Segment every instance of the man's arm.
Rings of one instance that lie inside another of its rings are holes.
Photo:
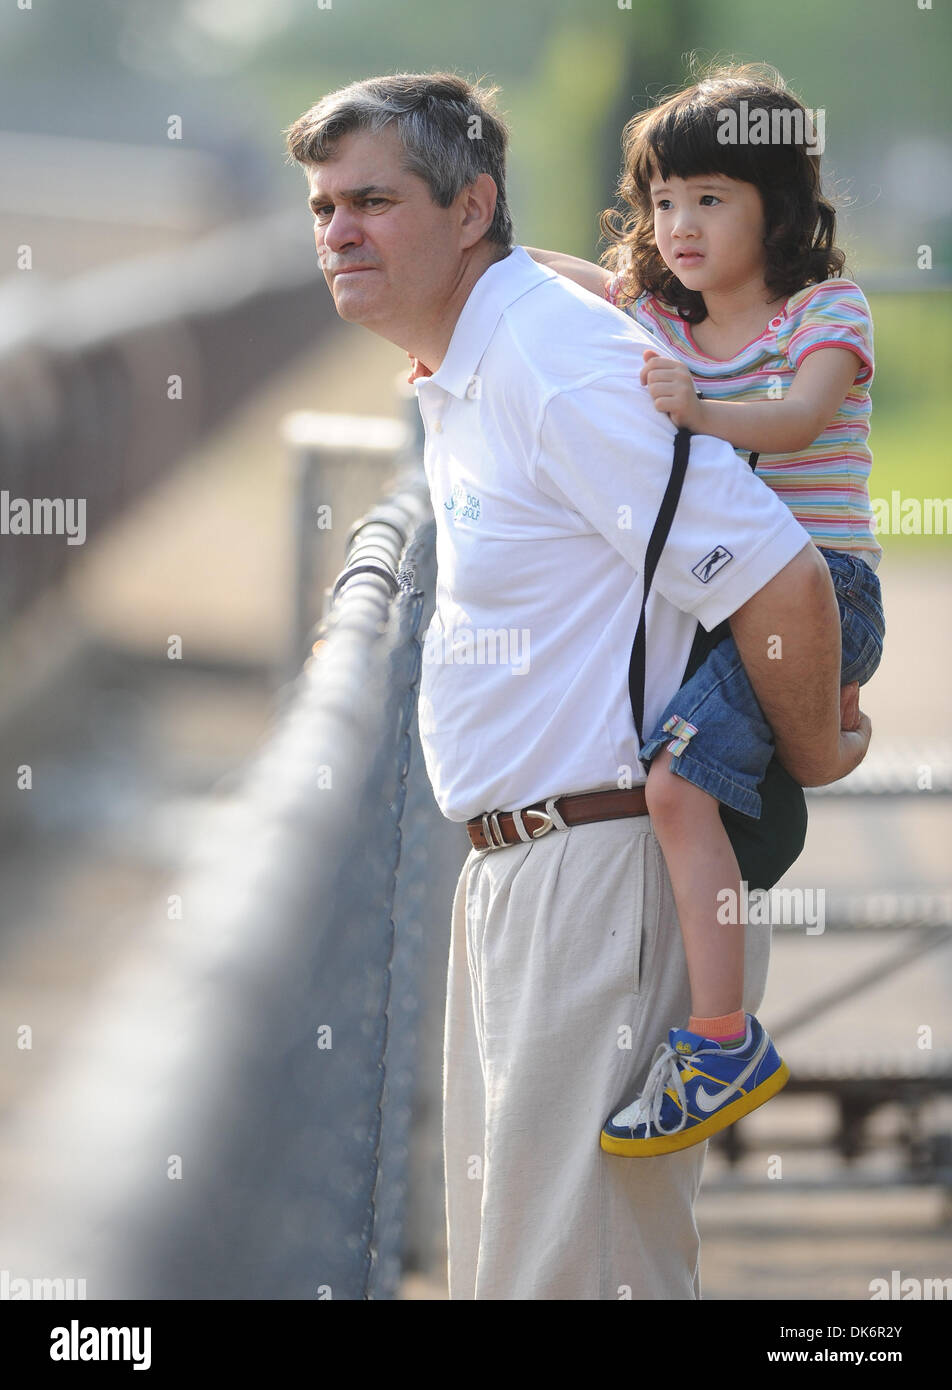
[[[691,440],[691,457],[672,527],[654,575],[654,587],[675,608],[696,618],[708,632],[727,619],[764,714],[774,731],[778,755],[793,777],[804,785],[822,785],[847,775],[864,757],[872,728],[865,715],[851,731],[840,730],[841,641],[838,608],[827,565],[789,509],[737,456],[727,443],[699,434]],[[649,537],[671,470],[673,428],[637,380],[643,343],[621,339],[610,350],[620,372],[548,396],[537,432],[538,447],[527,469],[531,481],[543,492],[578,512],[639,572],[643,569]],[[587,349],[593,357],[603,345],[592,343]]]
[[[728,620],[746,671],[774,736],[778,758],[790,774],[804,786],[825,785],[847,775],[865,757],[871,734],[870,718],[861,713],[856,731],[840,729],[840,699],[841,641],[838,609],[828,567],[813,544],[808,544]]]

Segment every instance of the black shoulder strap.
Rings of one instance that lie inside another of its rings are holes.
[[[672,524],[680,496],[689,459],[691,431],[680,427],[675,437],[672,470],[646,550],[642,606],[629,664],[629,692],[639,749],[644,742],[643,732],[646,668],[646,605],[654,573]],[[728,624],[726,619],[709,633],[698,623],[684,675],[680,684],[689,679],[711,649],[730,633]],[[751,452],[747,461],[752,470],[756,469],[759,453]]]
[[[642,604],[629,664],[629,691],[639,748],[643,742],[642,729],[644,714],[646,647],[646,606],[655,569],[668,536],[680,496],[689,458],[691,432],[684,428],[679,428],[674,441],[674,454],[672,470],[646,550],[644,570]]]

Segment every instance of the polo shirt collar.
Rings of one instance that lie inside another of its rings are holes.
[[[523,295],[543,281],[555,277],[555,272],[533,260],[522,246],[515,246],[508,256],[490,265],[475,284],[458,318],[444,359],[438,370],[430,376],[419,378],[415,385],[422,386],[430,381],[460,399],[464,399],[491,338],[504,311]]]

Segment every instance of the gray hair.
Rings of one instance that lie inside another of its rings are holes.
[[[424,180],[436,205],[446,208],[482,173],[490,174],[497,187],[497,199],[493,220],[485,235],[487,240],[511,250],[514,232],[505,194],[505,158],[509,130],[493,109],[496,88],[482,89],[451,73],[401,74],[358,81],[322,98],[285,131],[290,158],[303,165],[321,164],[333,158],[337,141],[345,135],[362,130],[378,131],[394,120],[405,151],[403,168]]]

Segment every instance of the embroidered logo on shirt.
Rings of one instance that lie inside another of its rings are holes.
[[[706,583],[734,557],[725,547],[719,545],[697,563],[692,572],[702,583]]]
[[[452,513],[452,521],[457,522],[463,519],[469,519],[475,522],[479,521],[481,504],[478,495],[466,491],[460,483],[456,483],[452,489],[451,500],[444,503],[444,508]]]

